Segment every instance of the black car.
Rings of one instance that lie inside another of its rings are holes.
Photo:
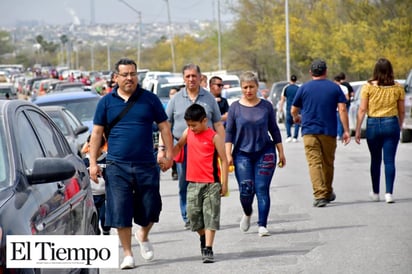
[[[95,235],[97,230],[97,215],[93,200],[87,168],[81,158],[73,153],[66,139],[57,126],[46,113],[36,106],[29,102],[21,100],[0,100],[0,273],[10,273],[21,272],[6,268],[6,235]],[[41,270],[31,270],[25,269],[26,272],[37,273]],[[66,271],[75,272],[74,268]],[[60,269],[57,271],[62,272],[67,270]]]

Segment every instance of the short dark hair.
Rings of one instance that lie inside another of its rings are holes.
[[[211,77],[209,81],[209,85],[212,85],[214,81],[214,80],[218,80],[223,81],[221,77],[217,76],[212,76],[214,77]]]
[[[119,71],[119,66],[122,65],[134,65],[134,66],[137,71],[137,65],[134,60],[127,58],[121,58],[120,60],[115,63],[115,72],[118,73]]]
[[[202,120],[206,118],[206,112],[204,108],[201,105],[197,104],[192,104],[186,109],[184,117],[185,121],[190,121],[199,122],[204,121]]]
[[[291,75],[290,81],[291,79],[292,82],[296,82],[297,80],[297,76],[295,75]]]

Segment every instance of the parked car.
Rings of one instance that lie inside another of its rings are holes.
[[[284,117],[286,110],[286,104],[284,104],[284,110],[282,111],[279,110],[279,103],[281,99],[283,88],[290,82],[286,81],[280,81],[272,84],[269,97],[268,99],[271,101],[276,114],[278,124],[283,122],[285,117]]]
[[[97,215],[93,200],[87,168],[81,158],[73,153],[65,137],[50,117],[34,104],[24,100],[0,100],[0,273],[23,273],[23,271],[6,268],[6,235],[95,235],[97,231]],[[40,273],[39,269],[24,269],[25,273]],[[59,269],[59,273],[67,270]]]
[[[33,100],[33,103],[39,106],[51,106],[55,105],[64,107],[71,111],[84,125],[88,126],[90,133],[92,128],[94,115],[97,105],[97,104],[101,97],[96,93],[88,91],[83,92],[71,92],[53,93],[38,97]]]
[[[229,106],[230,105],[234,102],[239,100],[242,96],[242,92],[241,87],[231,87],[233,88],[229,88],[222,90],[222,97],[226,98],[228,102]]]
[[[362,87],[366,82],[367,81],[358,81],[354,82],[350,82],[351,86],[353,87],[354,93],[353,99],[352,97],[350,107],[348,112],[349,126],[349,131],[351,136],[355,136],[356,127],[357,115],[360,105],[360,95]],[[366,116],[361,126],[361,138],[365,138],[366,134]]]
[[[71,112],[67,108],[60,106],[42,106],[41,109],[48,114],[59,128],[67,140],[73,152],[81,157],[82,157],[81,149],[86,142],[89,135],[88,126],[83,125],[81,121]]]
[[[404,84],[405,90],[405,117],[401,134],[401,142],[411,142],[412,140],[412,70],[411,70]]]
[[[13,84],[11,83],[0,83],[0,99],[12,99],[17,99],[17,92]],[[8,94],[8,98],[7,98],[7,94]]]

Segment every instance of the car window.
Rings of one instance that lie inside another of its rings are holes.
[[[35,158],[39,158],[44,157],[44,155],[35,133],[32,127],[24,113],[20,112],[17,118],[17,130],[19,134],[17,134],[17,146],[19,149],[19,155],[23,165],[25,172],[27,175],[31,174],[33,167]]]
[[[65,136],[69,135],[69,131],[66,126],[62,117],[53,112],[54,113],[48,113],[49,115],[62,132]]]
[[[7,186],[9,182],[8,177],[9,179],[9,161],[7,158],[6,140],[4,138],[5,135],[1,132],[0,133],[0,182],[0,188]],[[0,129],[4,128],[0,124]]]
[[[72,131],[74,131],[81,126],[81,125],[77,117],[69,111],[64,109],[63,112],[63,113],[66,117],[66,118],[72,129]]]
[[[62,149],[62,144],[58,134],[57,134],[55,129],[50,124],[46,117],[37,112],[31,111],[27,111],[30,118],[36,126],[37,132],[42,143],[46,151],[45,152],[47,157],[64,157],[65,155]]]

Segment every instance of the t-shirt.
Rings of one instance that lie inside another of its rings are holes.
[[[239,150],[245,152],[258,152],[264,149],[267,145],[281,143],[281,136],[279,128],[276,122],[276,116],[272,104],[266,100],[261,100],[257,105],[250,107],[242,105],[237,101],[230,106],[226,123],[226,130],[225,141],[233,144],[234,150]]]
[[[337,127],[336,110],[339,103],[346,103],[346,98],[341,89],[340,86],[327,79],[319,79],[307,82],[300,86],[294,99],[293,106],[300,108],[301,117],[302,135],[309,134],[318,134],[336,137],[337,135]]]
[[[185,112],[188,107],[194,103],[198,104],[205,108],[208,120],[208,126],[213,129],[213,124],[221,120],[221,116],[219,108],[214,96],[209,92],[202,88],[200,88],[198,96],[194,102],[191,101],[189,97],[186,89],[184,88],[176,94],[169,102],[166,109],[168,120],[172,127],[172,133],[175,139],[179,139],[184,131],[187,127],[184,117]]]
[[[209,127],[207,130],[197,134],[195,134],[192,130],[188,129],[187,142],[187,156],[186,179],[188,181],[203,183],[210,183],[219,182],[219,176],[220,172],[218,162],[218,155],[214,144],[213,139],[216,134],[216,132]]]
[[[124,116],[111,130],[108,140],[108,150],[107,161],[115,161],[129,163],[155,163],[153,147],[152,129],[153,123],[160,123],[167,120],[167,116],[160,100],[156,95],[148,91],[142,89],[138,86],[136,92],[131,96],[136,96],[138,92],[143,92],[129,111]],[[128,104],[118,95],[117,86],[112,92],[102,97],[97,106],[93,122],[94,124],[104,126],[113,121],[126,106]]]

